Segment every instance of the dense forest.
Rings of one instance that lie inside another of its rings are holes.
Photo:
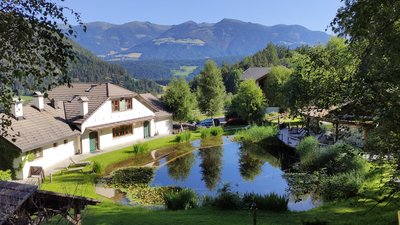
[[[143,60],[135,61],[131,60],[121,61],[114,61],[110,63],[119,65],[126,69],[130,74],[134,74],[135,78],[140,79],[147,79],[156,81],[157,83],[165,85],[171,80],[174,75],[174,70],[179,70],[183,66],[193,66],[197,68],[190,73],[185,75],[186,79],[190,80],[200,73],[206,61],[205,59],[199,59],[195,60]],[[222,58],[217,58],[213,59],[218,65],[222,65],[223,63],[227,63],[231,64],[236,63],[243,59],[243,57],[224,57]]]
[[[71,63],[69,69],[68,74],[73,82],[110,82],[124,87],[132,91],[140,93],[144,93],[148,92],[155,93],[162,93],[162,87],[155,82],[147,79],[135,79],[129,74],[127,70],[120,66],[103,61],[88,51],[84,49],[76,44],[73,44],[76,54],[76,60]]]

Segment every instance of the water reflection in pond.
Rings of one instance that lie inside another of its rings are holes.
[[[288,192],[288,183],[284,177],[284,170],[288,170],[295,159],[291,154],[287,153],[288,149],[274,149],[270,150],[266,147],[262,147],[254,145],[243,145],[239,143],[231,141],[228,136],[221,139],[211,139],[193,142],[193,146],[179,147],[178,152],[183,153],[182,157],[177,157],[178,154],[169,155],[161,159],[162,162],[170,162],[159,168],[156,173],[152,186],[165,186],[172,185],[194,189],[199,195],[215,195],[218,188],[222,186],[226,182],[230,183],[234,191],[241,193],[252,192],[263,194],[274,192],[280,195],[289,195],[290,199],[289,204],[289,209],[294,210],[307,210],[315,207],[318,203],[311,200],[310,196],[306,196],[303,200],[297,201],[295,197]],[[199,147],[198,149],[193,151],[194,147]]]

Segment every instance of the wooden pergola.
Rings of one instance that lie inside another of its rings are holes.
[[[47,221],[52,217],[56,215],[60,215],[67,220],[69,224],[80,225],[82,221],[81,212],[87,205],[95,205],[100,202],[94,199],[40,190],[38,190],[37,186],[4,181],[0,181],[0,225],[15,225],[24,224],[37,225]]]

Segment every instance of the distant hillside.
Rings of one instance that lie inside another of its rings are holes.
[[[185,60],[228,57],[240,57],[251,55],[264,48],[271,42],[278,45],[283,45],[293,48],[303,45],[314,45],[320,43],[326,43],[330,37],[328,34],[318,31],[311,31],[304,27],[297,25],[288,25],[264,26],[259,24],[243,22],[238,20],[225,19],[215,24],[203,23],[198,24],[192,21],[173,26],[152,24],[148,22],[132,22],[120,25],[115,25],[102,22],[87,23],[87,33],[79,32],[76,41],[83,46],[104,59],[113,61],[118,60]]]
[[[106,62],[98,58],[87,50],[74,43],[73,42],[73,46],[76,52],[77,60],[71,63],[68,74],[71,78],[73,82],[110,82],[127,88],[133,91],[140,93],[152,92],[155,93],[162,93],[162,87],[153,81],[142,79],[138,80],[133,78],[127,71],[127,70],[120,66]]]
[[[157,25],[147,22],[132,22],[120,25],[116,25],[103,22],[86,23],[87,32],[83,32],[81,28],[77,27],[77,37],[74,41],[99,56],[105,56],[112,54],[116,55],[118,53],[137,45],[155,38],[170,28],[170,26]]]

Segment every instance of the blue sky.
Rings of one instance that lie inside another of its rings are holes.
[[[269,26],[279,24],[298,24],[306,27],[312,30],[324,31],[335,16],[337,10],[342,4],[340,0],[65,0],[62,5],[67,6],[81,13],[83,22],[103,21],[116,24],[120,24],[132,21],[147,21],[159,24],[179,24],[189,20],[197,22],[209,22],[214,23],[219,21],[224,18],[238,19],[247,22],[257,23]]]

